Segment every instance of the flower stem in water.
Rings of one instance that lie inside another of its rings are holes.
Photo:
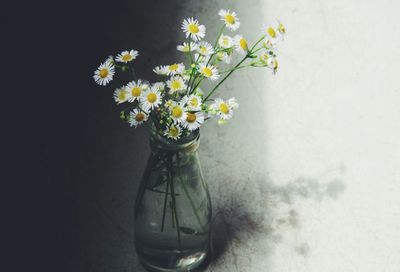
[[[161,228],[161,232],[163,232],[164,228],[165,218],[166,212],[166,208],[168,196],[169,184],[169,179],[167,179],[166,189],[164,201],[163,212]]]
[[[168,161],[169,159],[169,165],[170,169],[169,173],[171,190],[172,202],[173,209],[175,217],[175,219],[177,230],[178,241],[180,252],[182,252],[182,247],[181,243],[180,230],[178,216],[177,212],[175,195],[173,178],[174,174],[173,171],[172,156],[169,156]]]

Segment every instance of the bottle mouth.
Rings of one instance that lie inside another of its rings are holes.
[[[181,138],[177,140],[169,139],[165,137],[155,133],[151,133],[150,140],[150,145],[152,150],[155,151],[163,150],[164,151],[183,151],[181,150],[193,152],[197,150],[198,146],[199,146],[200,136],[199,130],[195,130],[197,131],[191,133],[187,136]]]

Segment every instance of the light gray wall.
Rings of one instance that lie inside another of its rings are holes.
[[[250,70],[237,73],[221,89],[221,97],[236,96],[241,106],[229,124],[220,126],[212,122],[204,126],[200,151],[205,176],[210,186],[217,226],[219,257],[210,267],[211,271],[400,271],[400,209],[400,121],[400,79],[397,66],[400,61],[400,20],[396,12],[400,9],[398,2],[387,0],[358,1],[354,0],[320,1],[305,0],[295,1],[244,0],[240,1],[168,1],[124,2],[117,18],[105,36],[117,48],[133,47],[141,50],[138,65],[144,76],[149,76],[154,65],[171,62],[175,56],[175,46],[183,36],[179,31],[180,21],[187,16],[197,16],[211,35],[217,32],[218,10],[223,7],[238,11],[242,24],[239,32],[254,41],[264,24],[280,19],[287,26],[287,35],[279,50],[281,70],[274,76],[267,70]],[[146,133],[142,130],[133,131],[117,120],[118,113],[111,101],[111,93],[103,96],[101,101],[92,104],[87,118],[86,149],[82,156],[81,190],[80,199],[83,246],[80,260],[74,264],[77,271],[142,271],[135,257],[133,243],[133,201],[148,151]]]

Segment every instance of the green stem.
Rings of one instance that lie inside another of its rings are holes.
[[[193,201],[188,190],[187,190],[186,186],[180,176],[181,176],[179,172],[178,175],[178,176],[181,183],[182,187],[183,188],[186,195],[189,200],[191,206],[194,212],[196,218],[199,224],[199,225],[203,232],[205,232],[204,228],[202,224]],[[178,169],[180,169],[180,160],[179,155],[177,152],[177,157]]]
[[[173,175],[173,170],[172,155],[171,155],[168,157],[170,170],[169,173],[171,190],[172,202],[172,208],[174,213],[176,226],[177,228],[177,232],[179,248],[180,252],[182,252],[181,238],[180,234],[180,230],[178,217],[176,203],[174,186]]]
[[[194,73],[195,67],[191,67],[191,72],[187,87],[186,92],[187,95],[189,91],[190,90],[193,84],[193,83],[196,79],[197,78]],[[198,60],[199,62],[200,57],[200,53],[195,61],[195,65],[196,67]],[[191,83],[191,81],[193,77],[193,81]]]
[[[229,71],[241,69],[243,68],[253,66],[250,64],[247,65],[239,66],[240,67],[230,69],[223,71],[219,72],[222,74],[223,73],[231,72]]]
[[[172,228],[175,228],[175,212],[173,208],[172,201],[169,202],[169,203],[171,210],[171,218]]]
[[[159,129],[158,125],[160,124],[160,120],[157,116],[157,113],[153,112],[149,112],[151,113],[149,114],[152,119],[154,124],[155,124],[156,128]]]
[[[145,125],[151,130],[155,133],[157,134],[160,133],[156,130],[150,125],[146,122],[146,123],[143,124]]]
[[[113,65],[117,68],[121,68],[122,70],[122,67],[126,67],[127,66],[116,64],[118,63],[113,62]]]
[[[265,37],[265,35],[258,40],[248,52],[244,58],[226,75],[211,91],[205,98],[204,101],[208,101],[207,100],[215,91],[235,70],[252,54],[254,49]]]
[[[253,50],[265,37],[267,35],[263,35],[253,46],[250,50],[249,53],[254,53]]]
[[[198,77],[195,77],[190,87],[190,92],[189,94],[193,93],[194,91],[200,83],[202,80],[202,78],[199,80],[195,87],[193,87],[195,82]]]
[[[215,42],[214,47],[213,47],[215,51],[210,57],[207,63],[207,65],[209,64],[211,60],[214,56],[215,55],[217,54],[216,46],[217,46],[219,38],[221,37],[222,33],[225,28],[225,24],[222,25],[224,26],[222,26]]]
[[[138,79],[134,70],[132,63],[130,61],[129,66],[130,67],[132,72],[133,77],[137,82]]]
[[[194,68],[192,67],[191,66],[191,71],[189,80],[187,86],[186,91],[186,95],[188,93],[190,88],[191,82],[193,75]]]
[[[148,190],[149,190],[156,193],[164,194],[167,192],[160,190],[159,190],[152,188],[148,188]],[[175,195],[179,196],[179,194],[177,194]],[[170,196],[170,193],[169,194]]]
[[[190,61],[190,66],[193,62],[193,60],[191,50],[191,42],[189,39],[188,43],[189,49],[188,55],[189,53]]]
[[[198,89],[197,88],[201,83],[204,78],[205,77],[201,78],[198,82],[194,87],[193,89],[192,87],[192,90],[190,94],[194,93],[194,90]]]
[[[167,201],[168,197],[169,183],[169,179],[167,179],[166,189],[164,201],[163,212],[161,228],[161,232],[163,232],[164,228],[165,219],[166,211]]]
[[[263,47],[261,47],[252,52],[253,54],[258,52],[259,51],[263,49]]]
[[[208,101],[207,100],[215,91],[230,75],[234,72],[236,68],[240,66],[240,64],[242,64],[248,57],[248,55],[246,55],[230,72],[216,85],[204,99],[204,101]]]

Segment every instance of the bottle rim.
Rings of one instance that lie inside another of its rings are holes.
[[[189,136],[183,137],[178,140],[169,139],[165,137],[155,133],[151,133],[150,138],[150,143],[151,149],[155,151],[159,150],[170,151],[179,151],[183,150],[192,151],[192,152],[196,151],[199,145],[200,139],[200,134],[199,130],[196,130],[196,131],[190,134]]]

